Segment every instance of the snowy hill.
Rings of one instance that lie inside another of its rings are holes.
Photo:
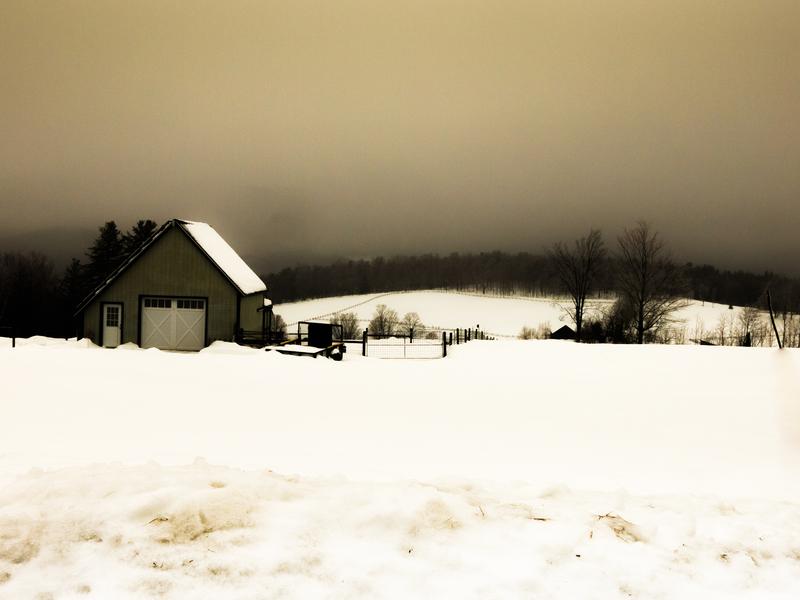
[[[524,326],[536,328],[544,323],[553,331],[565,324],[571,324],[568,314],[570,300],[560,298],[506,297],[447,291],[414,291],[324,298],[278,305],[274,308],[288,323],[317,318],[327,318],[337,312],[354,311],[366,326],[377,305],[382,303],[397,311],[400,316],[407,312],[417,312],[426,325],[450,329],[480,326],[485,331],[497,337],[516,337]],[[708,331],[716,328],[721,319],[736,319],[741,308],[705,302],[687,300],[687,306],[674,314],[675,327],[686,329],[686,338],[697,337],[698,329]],[[613,302],[607,299],[596,299],[589,303],[589,315],[597,315]]]

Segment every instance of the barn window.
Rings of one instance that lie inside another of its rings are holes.
[[[106,309],[106,325],[109,327],[117,327],[119,324],[119,306],[108,306]]]
[[[178,299],[177,302],[177,308],[181,309],[204,310],[204,301],[195,299]]]
[[[171,300],[163,298],[144,298],[144,306],[147,308],[171,308]]]

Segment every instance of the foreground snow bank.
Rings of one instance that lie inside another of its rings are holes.
[[[565,488],[541,490],[522,484],[481,486],[463,481],[433,484],[397,482],[379,484],[330,479],[287,477],[266,471],[250,472],[198,463],[169,469],[153,464],[137,467],[114,465],[28,473],[0,490],[0,599],[177,597],[182,599],[305,598],[704,598],[796,598],[800,591],[800,505],[771,501],[729,503],[713,498],[575,492]]]
[[[596,346],[557,342],[474,342],[452,348],[447,359],[422,361],[383,361],[348,352],[343,362],[293,357],[218,344],[201,353],[169,353],[156,350],[101,349],[74,342],[0,349],[0,480],[33,467],[52,468],[110,461],[186,464],[201,455],[216,464],[319,476],[342,475],[370,480],[425,479],[454,476],[482,480],[518,480],[596,490],[626,489],[639,493],[703,493],[790,499],[800,497],[800,350],[668,346]]]
[[[34,340],[0,353],[0,600],[82,598],[258,599],[283,597],[628,598],[798,598],[800,583],[800,350],[671,346],[595,346],[558,342],[474,342],[452,348],[447,360],[383,361],[348,353],[342,363],[279,355],[221,343],[199,353],[169,353],[128,347],[108,350],[79,342]],[[198,455],[227,468],[193,462]]]

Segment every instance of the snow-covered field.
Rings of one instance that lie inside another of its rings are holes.
[[[524,326],[535,328],[544,324],[554,331],[565,324],[572,325],[567,313],[571,303],[566,299],[525,297],[505,297],[447,291],[414,291],[324,298],[276,305],[275,310],[288,323],[319,318],[327,318],[336,312],[353,311],[362,321],[362,326],[368,323],[377,305],[382,303],[395,310],[400,317],[409,312],[417,312],[426,326],[445,328],[473,328],[477,325],[486,332],[498,337],[516,337]],[[694,336],[698,329],[708,331],[714,329],[722,319],[736,319],[741,308],[707,302],[687,301],[687,305],[674,314],[675,327],[686,328],[687,338]],[[589,316],[596,316],[605,308],[609,307],[612,301],[607,299],[596,299],[589,302]]]
[[[0,349],[0,599],[65,598],[507,598],[798,598],[800,589],[800,350],[683,346],[595,346],[558,342],[486,341],[453,347],[447,360],[383,361],[349,353],[343,362],[283,356],[221,343],[194,355],[124,347],[108,351],[84,343],[34,339]]]

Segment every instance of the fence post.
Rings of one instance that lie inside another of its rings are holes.
[[[770,292],[767,288],[766,294],[769,313],[770,319],[772,324],[779,349],[782,349],[782,342],[780,337],[775,323],[771,301]]]
[[[456,330],[456,343],[457,345],[460,344],[460,330],[458,327]]]
[[[365,328],[363,332],[362,341],[362,356],[366,356],[367,348],[367,346],[368,328]]]
[[[447,336],[446,332],[442,332],[442,354],[443,358],[447,356]]]
[[[452,345],[453,341],[453,333],[451,332],[449,332],[449,345],[453,346]]]
[[[412,326],[410,329],[409,327],[409,342],[413,344],[413,334],[414,330]]]

